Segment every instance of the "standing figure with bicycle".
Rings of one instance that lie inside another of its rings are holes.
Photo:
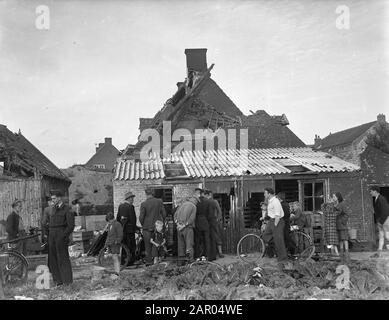
[[[13,240],[19,237],[26,235],[23,224],[22,219],[20,215],[22,210],[22,200],[15,200],[12,204],[12,210],[11,214],[7,217],[6,224],[6,231],[8,235],[8,240]],[[26,241],[20,241],[13,245],[15,250],[21,253],[25,254],[26,248]]]
[[[127,192],[124,197],[124,202],[119,205],[118,212],[116,217],[117,221],[121,223],[123,230],[123,242],[129,250],[131,256],[129,260],[128,265],[132,265],[135,261],[135,253],[136,243],[135,239],[136,223],[136,216],[135,209],[133,205],[135,195],[131,192]],[[121,264],[123,264],[126,259],[126,254],[124,250],[121,259],[122,259]]]
[[[283,262],[287,260],[287,253],[285,245],[284,236],[284,231],[285,223],[283,219],[284,213],[280,202],[277,198],[273,189],[271,188],[265,188],[264,194],[268,204],[267,211],[267,215],[270,219],[266,226],[263,236],[263,240],[267,243],[271,242],[273,239],[275,247],[278,261]]]

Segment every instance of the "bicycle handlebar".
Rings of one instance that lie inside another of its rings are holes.
[[[28,239],[37,237],[40,235],[38,234],[32,234],[34,235],[29,235],[25,236],[10,240],[2,241],[0,241],[0,245],[6,244],[9,243],[13,243]]]

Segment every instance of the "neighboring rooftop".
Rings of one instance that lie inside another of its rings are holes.
[[[104,143],[99,143],[96,148],[96,152],[91,158],[85,165],[86,169],[87,168],[99,169],[112,171],[114,167],[116,160],[120,153],[120,152],[112,143],[112,138],[106,137]]]
[[[330,133],[326,138],[320,139],[320,137],[316,136],[315,148],[322,150],[323,149],[329,149],[329,148],[343,145],[347,145],[352,143],[363,135],[367,133],[368,130],[378,123],[386,123],[385,115],[379,114],[376,121],[369,122],[364,124],[334,133]]]
[[[34,173],[70,182],[66,175],[57,167],[29,141],[23,136],[21,132],[17,133],[13,133],[4,125],[0,125],[0,155],[1,161],[5,161],[4,170],[9,173],[18,171],[23,175],[34,175]]]

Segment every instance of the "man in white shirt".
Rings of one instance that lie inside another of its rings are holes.
[[[274,240],[277,256],[278,261],[282,262],[287,260],[287,253],[284,240],[284,228],[285,224],[283,219],[284,213],[280,202],[275,196],[275,191],[271,188],[265,188],[264,194],[266,199],[268,203],[267,214],[270,219],[266,226],[266,228],[262,237],[265,242],[268,243],[272,240]]]

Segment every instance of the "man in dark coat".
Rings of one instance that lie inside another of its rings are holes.
[[[165,209],[162,200],[154,197],[152,189],[146,189],[145,191],[147,199],[141,203],[139,220],[142,226],[145,247],[146,259],[146,264],[151,265],[153,260],[151,255],[152,245],[150,241],[155,228],[155,222],[158,220],[165,221],[166,215]]]
[[[291,254],[295,254],[296,252],[296,245],[292,238],[291,239],[290,230],[290,207],[288,203],[286,201],[286,197],[284,192],[278,192],[277,197],[281,203],[282,208],[284,213],[284,217],[283,217],[285,225],[284,228],[284,237],[285,245],[288,250]]]
[[[210,233],[211,241],[214,240],[216,247],[217,254],[221,258],[225,257],[222,252],[222,238],[223,234],[222,219],[222,212],[218,201],[213,198],[213,194],[211,190],[205,190],[205,196],[210,203],[211,218],[209,219],[210,227]]]
[[[198,187],[195,191],[199,200],[197,205],[196,218],[196,244],[197,248],[196,251],[199,257],[205,256],[208,260],[212,261],[216,259],[216,245],[214,237],[211,238],[211,229],[214,225],[216,221],[212,216],[210,202],[207,198],[204,197],[204,191]]]
[[[370,193],[373,198],[374,220],[377,226],[379,234],[379,240],[377,253],[372,256],[375,257],[380,257],[384,246],[385,238],[389,241],[389,218],[388,220],[389,212],[389,206],[387,200],[380,193],[380,188],[376,186],[372,186],[370,189]]]
[[[70,240],[69,238],[74,229],[74,215],[68,205],[64,204],[61,198],[63,196],[61,192],[57,191],[52,192],[51,199],[53,203],[53,209],[49,218],[49,268],[52,273],[53,279],[57,286],[65,284],[66,285],[73,283],[73,277],[71,264],[69,256],[68,247]]]
[[[118,212],[116,217],[117,221],[121,223],[123,228],[123,242],[128,248],[131,254],[131,259],[130,257],[129,265],[133,264],[135,259],[135,254],[136,244],[135,240],[136,222],[136,216],[135,209],[133,205],[135,195],[131,192],[126,192],[124,202],[119,205]],[[122,264],[126,257],[122,253]]]

